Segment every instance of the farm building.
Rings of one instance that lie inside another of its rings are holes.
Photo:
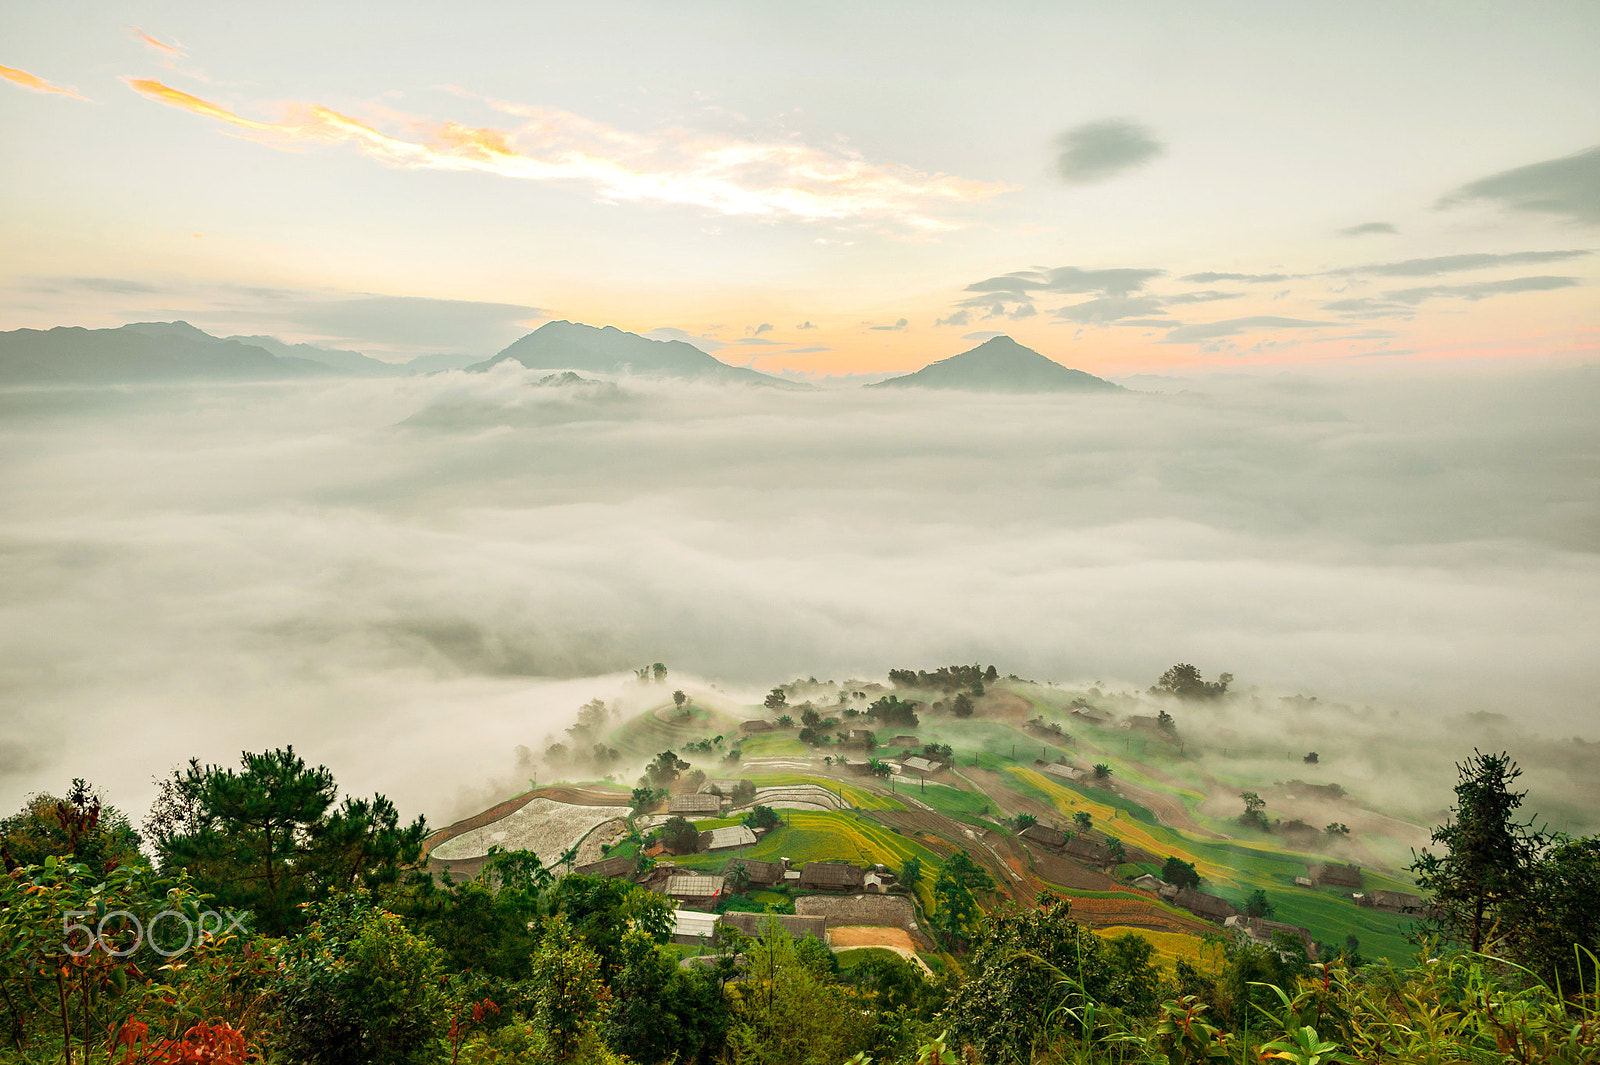
[[[1305,928],[1255,917],[1238,915],[1225,918],[1224,927],[1243,933],[1256,945],[1272,946],[1274,933],[1282,933],[1293,936],[1300,940],[1308,956],[1315,959],[1318,952],[1310,931]]]
[[[1192,888],[1184,887],[1177,891],[1172,900],[1178,906],[1206,919],[1221,923],[1229,917],[1237,916],[1240,912],[1234,905],[1219,897],[1206,894]]]
[[[731,798],[753,795],[756,789],[754,783],[750,780],[738,778],[713,778],[706,781],[699,790],[703,793],[715,794]]]
[[[772,731],[774,727],[772,723],[759,719],[752,719],[741,722],[740,727],[741,732],[748,734],[762,733]]]
[[[751,860],[739,858],[730,860],[722,872],[725,878],[731,877],[734,866],[743,866],[748,876],[751,888],[766,888],[781,882],[787,869],[782,863]]]
[[[1097,710],[1091,707],[1079,707],[1071,710],[1072,716],[1092,724],[1102,724],[1109,720],[1110,715],[1102,711]]]
[[[1066,844],[1066,835],[1063,831],[1041,824],[1035,823],[1022,830],[1020,834],[1024,839],[1059,851]]]
[[[692,874],[674,874],[667,879],[665,893],[674,900],[687,905],[712,905],[724,889],[724,879],[720,876],[704,876]]]
[[[827,943],[827,918],[823,916],[807,916],[738,912],[727,912],[718,919],[718,923],[733,927],[746,936],[761,937],[774,922],[792,939],[799,939],[809,935],[823,943]]]
[[[723,806],[719,796],[707,794],[676,795],[670,799],[668,807],[669,814],[690,817],[713,817],[719,815]]]
[[[1104,842],[1081,835],[1074,835],[1066,840],[1064,851],[1066,856],[1082,864],[1098,867],[1107,865],[1111,860],[1109,848]]]
[[[1041,768],[1040,772],[1054,778],[1072,782],[1080,781],[1084,776],[1084,772],[1078,768],[1062,764],[1049,764]]]
[[[695,945],[711,938],[718,920],[715,914],[689,910],[674,910],[674,929],[672,937],[673,942],[685,945]]]
[[[631,878],[638,866],[637,859],[632,857],[617,857],[577,866],[575,872],[582,875],[606,878]]]
[[[1432,908],[1425,898],[1407,893],[1382,890],[1374,890],[1355,896],[1357,905],[1395,913],[1426,916]]]
[[[813,861],[807,863],[801,870],[799,881],[801,888],[820,890],[840,890],[851,891],[860,890],[864,883],[864,870],[848,863]]]
[[[702,853],[754,845],[757,841],[754,831],[745,825],[737,825],[701,832],[699,836],[698,849]]]
[[[1328,885],[1350,888],[1359,891],[1363,885],[1359,867],[1334,863],[1323,863],[1310,868],[1310,877],[1317,886]]]
[[[937,772],[943,768],[943,763],[930,760],[920,756],[905,758],[903,763],[904,769],[927,776]]]
[[[848,733],[847,744],[862,746],[866,744],[868,737],[873,735],[870,730],[862,729],[850,729]]]
[[[909,735],[898,735],[887,741],[886,746],[902,748],[913,748],[921,746],[920,742],[917,737]]]
[[[1134,879],[1131,883],[1135,886],[1148,891],[1159,892],[1164,882],[1154,875],[1146,873]]]

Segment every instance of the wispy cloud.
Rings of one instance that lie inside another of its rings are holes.
[[[908,319],[901,317],[895,323],[887,325],[870,325],[868,328],[875,331],[902,331],[908,328]]]
[[[1293,279],[1295,275],[1278,273],[1268,274],[1255,274],[1216,272],[1203,272],[1182,276],[1182,280],[1200,283],[1212,283],[1220,281],[1228,281],[1254,283],[1274,283]]]
[[[1337,323],[1272,316],[1251,316],[1209,323],[1199,323],[1174,329],[1163,338],[1162,343],[1192,343],[1249,332],[1271,329],[1299,329],[1329,326]]]
[[[923,232],[955,229],[958,223],[940,215],[941,210],[984,200],[1006,190],[1006,186],[868,161],[848,150],[820,149],[793,142],[758,142],[682,130],[647,135],[619,130],[565,111],[488,101],[500,110],[527,120],[517,129],[477,127],[450,121],[402,120],[417,140],[385,132],[377,126],[318,104],[294,104],[276,121],[259,121],[151,79],[125,78],[131,88],[157,102],[225,123],[253,140],[281,149],[314,144],[347,144],[383,165],[399,168],[481,172],[528,181],[569,181],[588,186],[601,202],[655,202],[698,207],[731,216],[839,223],[887,222]]]
[[[57,86],[23,70],[0,65],[0,77],[24,88],[44,94],[59,94],[90,102],[87,98],[72,90]]]
[[[187,53],[181,48],[175,45],[164,42],[149,34],[137,26],[129,26],[128,30],[135,38],[151,48],[161,57],[163,64],[169,67],[173,66],[176,59],[187,57]]]
[[[1057,143],[1058,148],[1057,171],[1063,180],[1072,184],[1086,184],[1102,181],[1152,160],[1164,152],[1164,147],[1146,127],[1125,120],[1109,120],[1080,125],[1061,134]]]
[[[1326,276],[1346,276],[1364,274],[1377,276],[1406,277],[1432,276],[1445,273],[1510,266],[1565,261],[1590,255],[1587,249],[1505,253],[1469,253],[1385,263],[1368,264],[1328,271]]]
[[[1342,236],[1355,236],[1381,234],[1391,235],[1399,233],[1397,227],[1387,222],[1368,222],[1344,228],[1339,231]]]
[[[1383,298],[1401,303],[1414,305],[1429,299],[1448,297],[1474,301],[1502,294],[1552,290],[1577,286],[1579,282],[1577,278],[1560,276],[1534,276],[1460,285],[1436,285],[1386,292]]]

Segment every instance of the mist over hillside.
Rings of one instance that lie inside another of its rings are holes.
[[[1431,750],[1445,769],[1471,736],[1597,736],[1594,603],[1600,602],[1597,368],[1377,378],[1279,374],[1202,379],[1203,392],[1028,396],[912,391],[785,392],[631,376],[577,383],[508,361],[475,374],[0,393],[0,698],[9,709],[0,751],[0,791],[11,797],[87,775],[134,810],[148,800],[150,772],[196,755],[215,761],[290,742],[356,793],[382,790],[411,810],[447,809],[465,786],[508,772],[510,749],[561,728],[584,699],[618,697],[633,666],[656,660],[738,695],[793,676],[881,676],[890,665],[983,659],[1034,679],[1141,689],[1178,659],[1235,673],[1270,723],[1282,694],[1314,695]]]

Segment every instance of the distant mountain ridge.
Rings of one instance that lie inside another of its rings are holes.
[[[1085,372],[1064,366],[1002,334],[994,337],[963,353],[932,363],[913,373],[863,386],[869,388],[921,388],[1005,392],[1121,391],[1120,386]]]
[[[705,379],[728,383],[744,383],[795,389],[809,387],[750,369],[730,366],[687,342],[654,340],[610,326],[598,327],[563,320],[549,322],[509,345],[493,358],[466,369],[481,372],[510,359],[529,369],[616,374],[629,373],[685,379]]]

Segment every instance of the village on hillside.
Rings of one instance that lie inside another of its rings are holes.
[[[432,834],[427,843],[429,869],[456,880],[477,876],[497,851],[532,850],[553,872],[625,879],[672,900],[675,943],[686,960],[715,948],[720,927],[752,934],[774,922],[792,937],[813,936],[837,950],[879,947],[932,967],[962,948],[980,913],[1053,895],[1069,899],[1074,917],[1107,936],[1137,930],[1169,964],[1221,941],[1254,942],[1315,959],[1331,950],[1399,959],[1411,953],[1406,934],[1427,909],[1409,877],[1383,860],[1427,837],[1425,829],[1360,805],[1312,751],[1297,757],[1290,780],[1228,780],[1196,755],[1202,741],[1181,720],[1204,718],[1198,701],[1222,695],[1231,677],[1208,683],[1187,665],[1138,698],[1071,692],[973,666],[891,671],[889,682],[799,680],[772,689],[761,705],[741,705],[717,690],[672,691],[664,665],[638,670],[638,684],[655,705],[627,719],[597,700],[585,706],[564,741],[546,743],[542,772],[547,782]],[[646,765],[631,787],[621,767]]]

